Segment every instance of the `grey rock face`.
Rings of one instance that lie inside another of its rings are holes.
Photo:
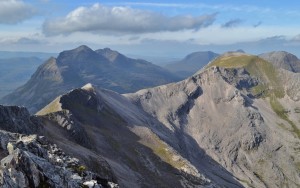
[[[2,156],[7,155],[1,160],[0,173],[0,183],[1,187],[55,187],[59,188],[66,187],[82,187],[86,181],[94,180],[97,185],[109,186],[108,182],[105,183],[98,181],[102,179],[96,174],[86,170],[85,167],[80,165],[78,159],[68,156],[60,149],[55,145],[49,144],[44,137],[35,135],[27,135],[15,134],[3,131],[0,131],[1,151]],[[2,147],[6,145],[8,147]]]
[[[276,125],[280,124],[281,120],[272,110],[269,103],[262,99],[255,98],[249,94],[249,89],[256,85],[260,81],[250,75],[245,70],[236,68],[230,69],[216,67],[212,67],[199,72],[192,77],[178,83],[142,90],[134,94],[126,94],[125,96],[144,111],[160,121],[169,130],[177,136],[168,143],[174,148],[214,182],[221,185],[225,185],[230,187],[241,186],[235,183],[226,175],[226,171],[215,171],[213,165],[208,165],[206,160],[215,161],[228,171],[241,183],[246,187],[280,187],[287,185],[290,187],[298,187],[300,181],[299,170],[292,161],[300,161],[299,155],[293,152],[294,148],[299,144],[299,139],[290,131],[281,129]],[[275,136],[283,133],[286,136]],[[288,104],[292,102],[287,97]],[[299,103],[293,105],[300,107]],[[226,182],[221,181],[226,178]],[[300,127],[298,122],[296,126]]]
[[[35,121],[34,117],[30,117],[30,115],[28,111],[25,107],[9,106],[8,107],[0,105],[0,129],[12,132],[21,133],[25,133],[29,134],[30,133],[34,133],[38,131],[38,127],[39,126],[34,123]]]
[[[69,135],[67,137],[77,143],[85,147],[90,148],[92,147],[92,144],[91,144],[86,132],[83,127],[83,126],[74,116],[71,112],[67,111],[58,111],[60,112],[55,112],[44,116],[43,119],[46,119],[60,126],[66,131],[69,132],[65,135]]]

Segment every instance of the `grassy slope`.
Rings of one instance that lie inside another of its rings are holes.
[[[210,64],[209,67],[213,66],[217,66],[227,68],[245,68],[252,76],[257,77],[260,81],[260,83],[256,86],[252,88],[250,92],[255,96],[262,95],[266,97],[270,96],[271,94],[275,94],[276,97],[280,98],[284,97],[284,91],[283,87],[280,83],[279,78],[277,78],[277,71],[275,67],[270,63],[256,56],[246,55],[241,55],[237,56],[220,57]]]

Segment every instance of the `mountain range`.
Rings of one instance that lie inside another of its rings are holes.
[[[143,60],[129,58],[117,52],[107,48],[95,51],[86,46],[81,46],[75,49],[66,51],[60,53],[57,58],[51,58],[41,65],[33,75],[28,82],[11,93],[1,99],[1,104],[20,105],[27,107],[30,112],[35,112],[51,101],[57,96],[70,90],[91,82],[95,85],[122,93],[133,92],[143,88],[151,87],[168,83],[180,80],[177,76],[158,66]]]
[[[118,92],[106,89],[101,85],[94,84],[94,79],[82,79],[90,76],[97,65],[93,60],[99,57],[100,62],[125,69],[136,70],[136,64],[125,66],[127,58],[109,49],[93,51],[84,46],[73,50],[61,53],[57,59],[53,58],[39,68],[33,77],[44,79],[32,79],[30,83],[37,89],[44,84],[45,88],[56,88],[52,92],[56,93],[60,87],[53,87],[52,83],[71,83],[75,80],[79,85],[86,81],[92,82],[65,92],[66,87],[61,87],[63,91],[51,102],[38,109],[36,115],[32,115],[23,107],[10,107],[0,106],[1,152],[0,184],[7,186],[31,185],[56,187],[60,184],[73,187],[87,185],[109,187],[231,187],[300,187],[300,155],[299,151],[300,127],[300,74],[297,70],[299,59],[286,52],[273,52],[257,56],[239,52],[230,52],[220,55],[193,75],[181,81],[140,90],[134,93],[119,94]],[[41,99],[42,93],[35,95],[35,100]],[[74,74],[82,70],[86,70],[85,74]],[[89,68],[85,68],[83,64],[88,62]]]

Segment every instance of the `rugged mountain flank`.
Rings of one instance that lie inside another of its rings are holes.
[[[193,165],[160,137],[165,137],[169,139],[175,140],[174,135],[166,135],[165,128],[160,123],[131,103],[123,96],[108,90],[101,89],[89,84],[82,88],[73,90],[66,94],[59,97],[40,111],[37,114],[47,126],[47,137],[52,140],[64,149],[76,151],[79,148],[70,148],[66,143],[65,136],[70,141],[74,142],[82,146],[85,151],[102,155],[107,160],[115,174],[121,187],[185,187],[192,186],[209,187],[216,184],[208,179],[196,169]],[[72,116],[72,121],[60,120],[62,113]],[[57,131],[61,128],[65,129],[64,134],[58,134]],[[83,139],[82,135],[87,135]],[[75,131],[80,129],[80,132]],[[85,143],[92,143],[88,145]]]
[[[179,139],[175,143],[172,139],[170,145],[177,149],[179,153],[185,157],[209,178],[215,181],[219,179],[225,179],[229,187],[237,186],[223,175],[216,173],[203,156],[207,156],[218,163],[231,174],[240,183],[246,187],[300,187],[299,165],[300,157],[298,152],[299,148],[300,129],[298,111],[300,106],[299,99],[291,94],[299,95],[298,89],[300,85],[299,79],[300,75],[295,73],[276,68],[270,63],[256,56],[238,53],[229,53],[218,58],[204,69],[191,77],[181,82],[149,89],[142,90],[134,94],[125,94],[131,101],[153,117],[157,119]],[[294,78],[292,82],[288,82],[284,77]]]
[[[145,61],[128,58],[118,52],[106,49],[94,51],[86,46],[80,46],[78,48],[60,53],[57,58],[51,58],[39,67],[28,82],[10,94],[1,99],[1,104],[18,105],[26,106],[31,113],[35,113],[51,101],[56,97],[72,89],[77,88],[89,83],[123,93],[136,91],[140,89],[163,84],[178,80],[178,78],[164,69]],[[101,51],[106,51],[105,53]]]
[[[186,78],[191,76],[206,65],[211,61],[216,58],[219,54],[209,51],[203,51],[199,52],[194,52],[188,55],[183,59],[177,62],[174,62],[169,64],[165,66],[165,68],[181,77],[182,78]]]
[[[230,52],[221,56],[191,77],[182,81],[153,88],[141,90],[136,93],[120,95],[114,92],[87,85],[80,89],[73,90],[67,94],[59,97],[38,113],[48,124],[48,137],[56,137],[55,141],[63,139],[56,134],[55,127],[63,127],[77,144],[104,156],[112,167],[121,186],[144,187],[158,186],[175,187],[268,187],[300,187],[299,166],[300,159],[299,152],[300,129],[298,112],[300,107],[299,98],[300,78],[299,74],[276,67],[271,63],[256,56],[235,52]],[[75,123],[69,126],[49,117],[56,117],[62,113],[71,114]],[[84,137],[76,138],[76,134],[69,130],[76,125]],[[92,143],[93,147],[87,148],[84,143]],[[58,145],[63,146],[63,141],[56,141]]]

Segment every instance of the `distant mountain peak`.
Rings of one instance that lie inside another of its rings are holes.
[[[272,52],[261,54],[258,56],[260,57],[271,63],[275,66],[292,72],[300,72],[300,60],[294,55],[288,52],[284,51],[272,51]]]
[[[82,45],[74,49],[74,51],[94,51],[92,49],[85,45]]]

